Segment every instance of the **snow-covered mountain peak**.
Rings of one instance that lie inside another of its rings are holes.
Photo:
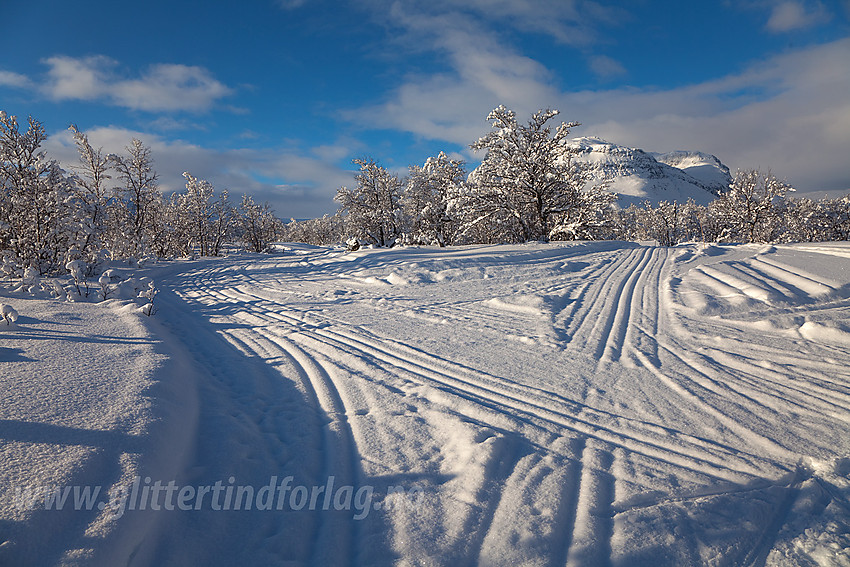
[[[596,183],[605,182],[609,189],[620,195],[620,205],[625,207],[632,203],[640,203],[647,199],[655,203],[663,200],[684,202],[691,198],[700,204],[706,204],[727,188],[731,182],[730,170],[715,156],[701,152],[691,151],[676,151],[662,154],[649,152],[612,143],[598,137],[579,137],[570,140],[569,144],[576,152],[573,159],[590,169],[592,181]]]
[[[725,191],[731,182],[731,176],[729,168],[713,155],[696,151],[685,151],[680,150],[666,153],[649,153],[658,161],[685,171],[689,175],[704,183],[716,194]]]

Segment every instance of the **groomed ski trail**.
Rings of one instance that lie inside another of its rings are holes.
[[[262,457],[251,468],[281,470],[294,467],[320,485],[330,475],[349,485],[375,484],[378,506],[365,521],[329,512],[256,515],[259,530],[268,534],[257,556],[272,564],[392,564],[398,561],[444,565],[507,564],[608,565],[699,561],[714,552],[731,557],[733,564],[751,564],[767,557],[786,520],[790,491],[799,485],[800,442],[824,456],[830,445],[794,423],[788,411],[807,424],[839,424],[830,439],[838,439],[850,419],[850,348],[840,343],[801,343],[801,332],[755,325],[762,338],[751,340],[755,311],[776,320],[848,309],[841,285],[758,251],[738,251],[728,260],[680,249],[601,243],[589,245],[346,252],[304,247],[277,257],[248,256],[205,261],[172,276],[166,318],[198,352],[199,364],[207,364],[214,384],[201,389],[201,401],[226,412]],[[739,507],[742,516],[769,514],[767,530],[746,530],[712,543],[698,522],[683,519],[700,512],[709,532],[722,503]],[[425,495],[416,507],[379,505],[391,483],[415,488]],[[682,538],[661,545],[651,535],[672,521]],[[298,540],[300,553],[274,552],[290,527]],[[232,375],[240,357],[250,362],[250,381]],[[269,408],[296,413],[269,426]],[[208,456],[198,454],[196,469],[209,468]],[[302,456],[297,460],[275,457],[276,453]]]

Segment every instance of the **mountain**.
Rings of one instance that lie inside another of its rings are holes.
[[[728,187],[732,180],[729,170],[716,156],[700,152],[678,151],[667,153],[654,153],[618,145],[595,137],[578,137],[570,140],[570,144],[578,153],[573,159],[589,168],[593,183],[606,182],[610,190],[620,195],[619,206],[626,207],[633,203],[639,204],[646,200],[656,203],[662,200],[684,202],[692,198],[699,204],[707,204]]]

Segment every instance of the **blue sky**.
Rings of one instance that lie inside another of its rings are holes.
[[[319,0],[251,0],[239,2],[188,2],[149,0],[143,3],[48,0],[4,1],[4,33],[0,35],[0,109],[19,116],[34,115],[51,134],[45,149],[66,164],[75,158],[67,126],[75,122],[96,144],[116,153],[135,136],[152,147],[163,190],[181,189],[183,170],[237,194],[246,192],[272,204],[279,216],[303,218],[334,212],[336,188],[352,184],[352,158],[370,156],[400,173],[442,150],[475,164],[468,145],[488,130],[487,112],[501,103],[525,116],[540,108],[559,108],[563,120],[582,122],[573,135],[596,135],[617,143],[653,151],[688,149],[713,153],[732,168],[768,168],[802,191],[850,191],[850,0],[748,0],[687,3],[641,0],[631,2],[502,0],[362,0],[342,3]]]

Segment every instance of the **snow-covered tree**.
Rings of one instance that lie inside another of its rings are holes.
[[[352,232],[352,236],[367,239],[377,246],[392,246],[401,232],[402,211],[401,206],[401,194],[402,184],[397,175],[391,173],[372,159],[357,159],[353,162],[360,167],[360,171],[355,177],[358,186],[352,190],[345,187],[339,189],[335,198],[341,205],[340,211],[347,215],[346,222],[347,229]]]
[[[779,212],[786,193],[795,190],[769,172],[765,173],[752,169],[737,172],[729,191],[723,194],[711,204],[711,211],[716,217],[722,228],[719,238],[726,241],[753,242],[771,242],[777,239],[781,231],[781,216]]]
[[[185,225],[185,232],[191,243],[191,248],[197,248],[200,255],[205,256],[211,255],[212,249],[212,228],[213,214],[212,199],[214,195],[213,186],[205,180],[194,177],[188,171],[182,174],[186,180],[186,192],[178,197],[181,215]]]
[[[819,240],[850,240],[850,194],[841,198],[821,200],[822,206],[821,221],[822,229],[819,235]]]
[[[641,229],[641,237],[657,241],[660,246],[672,246],[678,243],[681,236],[680,205],[676,202],[661,201],[653,208],[651,202],[647,200],[644,204],[643,212],[638,216]]]
[[[587,171],[582,169],[570,159],[569,153],[562,165],[565,172],[564,182],[560,190],[553,198],[548,208],[550,230],[546,238],[553,240],[594,240],[610,238],[613,233],[613,208],[618,196],[608,190],[605,186],[591,182]]]
[[[218,197],[212,204],[212,216],[210,229],[211,245],[211,254],[216,257],[221,253],[224,243],[231,237],[236,219],[237,213],[235,207],[229,202],[229,192],[225,189],[220,192]]]
[[[337,214],[329,215],[326,214],[310,223],[311,224],[310,231],[312,238],[311,242],[318,245],[331,245],[341,242],[344,238],[345,234],[344,221],[341,215]]]
[[[55,161],[48,159],[40,148],[46,137],[44,129],[40,122],[29,116],[27,130],[22,133],[16,118],[0,111],[0,248],[11,250],[21,265],[34,267],[41,274],[61,268],[62,255],[74,237],[68,228],[74,226],[75,216],[71,182]]]
[[[598,211],[607,209],[612,199],[598,187],[584,188],[587,184],[580,169],[572,162],[571,156],[576,150],[566,144],[570,129],[579,124],[575,122],[562,123],[553,130],[547,123],[560,113],[556,110],[542,110],[535,113],[527,124],[519,124],[513,111],[500,106],[490,113],[486,119],[492,123],[493,130],[470,146],[474,150],[487,150],[481,165],[469,175],[470,189],[465,199],[461,199],[467,218],[465,229],[484,223],[499,227],[498,233],[524,241],[551,238],[581,238],[586,231],[583,222],[596,223]]]
[[[324,215],[318,218],[299,221],[292,219],[287,223],[281,226],[281,240],[296,242],[303,242],[316,245],[330,245],[342,242],[345,238],[344,217],[338,212],[333,215]]]
[[[780,236],[781,240],[785,242],[803,242],[845,240],[850,239],[850,195],[842,198],[813,200],[805,198],[784,200],[784,206],[778,211],[784,222],[784,230]]]
[[[615,237],[624,240],[656,240],[660,245],[671,246],[682,242],[695,241],[705,241],[707,232],[705,226],[707,215],[707,208],[696,203],[692,198],[685,203],[662,201],[655,206],[648,200],[643,202],[642,206],[632,205],[616,214]]]
[[[275,241],[280,231],[280,222],[273,214],[270,205],[266,203],[259,205],[254,202],[253,198],[247,195],[243,195],[238,214],[241,239],[246,250],[259,253],[267,251],[270,244]]]
[[[135,137],[125,149],[126,155],[110,154],[109,159],[123,185],[117,188],[124,201],[123,211],[125,218],[121,220],[116,213],[116,219],[124,225],[123,234],[124,244],[130,247],[126,255],[137,256],[144,255],[148,250],[152,233],[150,222],[151,209],[162,199],[157,183],[158,175],[153,168],[152,150]],[[113,246],[120,244],[116,242]]]
[[[421,244],[436,244],[444,246],[453,242],[456,222],[449,213],[449,203],[457,194],[465,179],[464,165],[462,161],[450,159],[443,151],[438,156],[428,158],[423,166],[410,166],[405,190],[401,200],[406,223],[407,242]]]
[[[150,252],[160,258],[169,258],[189,255],[191,251],[188,224],[182,213],[179,200],[180,194],[172,193],[167,200],[163,199],[153,202],[148,215],[150,229],[153,235],[150,241]]]
[[[74,140],[79,152],[79,165],[74,167],[75,197],[79,200],[80,216],[75,245],[81,250],[90,271],[96,268],[98,252],[106,246],[108,241],[107,234],[110,228],[108,189],[105,185],[109,179],[110,160],[101,148],[95,149],[90,144],[87,136],[72,124],[69,128],[73,134]]]

